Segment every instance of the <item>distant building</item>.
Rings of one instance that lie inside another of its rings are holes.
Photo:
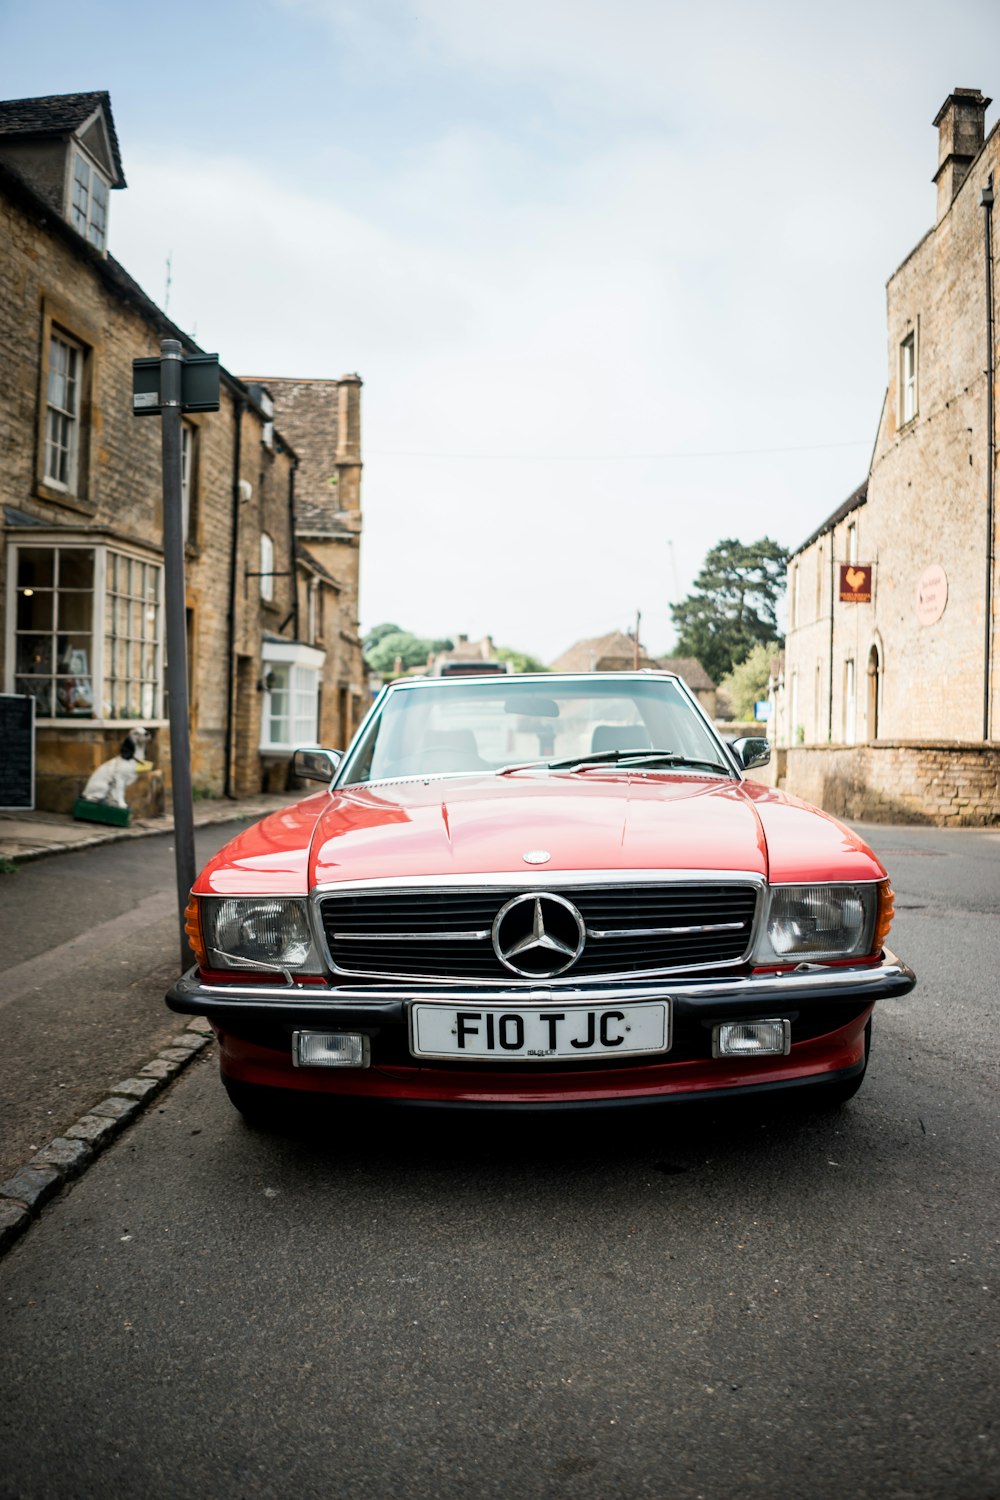
[[[962,822],[1000,821],[1000,687],[996,671],[998,612],[995,482],[996,454],[997,276],[993,195],[1000,178],[1000,129],[983,138],[987,99],[976,89],[955,89],[938,112],[937,221],[887,282],[888,385],[869,476],[791,556],[788,575],[788,619],[784,670],[776,692],[778,740],[787,750],[786,782],[789,788],[847,815]]]
[[[623,631],[613,631],[603,636],[577,641],[551,664],[551,671],[556,672],[628,671],[638,668],[652,668],[658,665],[657,661],[648,654],[640,642],[637,649],[634,637]]]
[[[0,498],[3,504],[0,597],[7,620],[0,653],[2,691],[34,698],[37,728],[36,800],[39,807],[67,811],[94,768],[113,754],[132,725],[151,729],[150,753],[158,772],[132,788],[139,811],[156,808],[169,772],[168,679],[164,640],[162,490],[159,422],[132,416],[132,359],[158,354],[161,337],[178,338],[188,353],[198,350],[108,252],[112,194],[126,183],[108,94],[97,92],[0,102]],[[339,639],[342,584],[318,555],[296,563],[293,528],[297,455],[263,392],[256,393],[223,369],[220,411],[184,418],[182,498],[186,544],[187,635],[193,780],[198,791],[239,795],[282,783],[293,745],[315,740],[329,657],[320,643],[299,637],[303,614],[292,574],[315,579],[328,598],[329,634]]]
[[[492,637],[487,635],[478,641],[472,641],[464,634],[457,634],[452,649],[432,654],[429,659],[425,670],[433,675],[471,675],[488,664],[495,670],[508,670],[498,659]]]
[[[294,447],[297,459],[295,482],[295,553],[298,582],[298,632],[303,640],[322,648],[327,655],[318,735],[322,743],[341,750],[348,744],[370,701],[368,674],[359,633],[359,579],[362,526],[361,491],[361,379],[356,373],[329,380],[246,377],[249,390],[269,402],[276,423]]]
[[[692,691],[710,717],[716,716],[716,686],[699,662],[695,658],[652,657],[640,641],[637,649],[635,637],[625,632],[615,631],[604,636],[578,641],[552,663],[552,672],[629,671],[637,669],[656,669],[676,673]]]

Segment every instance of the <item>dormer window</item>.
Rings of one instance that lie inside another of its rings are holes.
[[[78,149],[73,151],[73,172],[71,206],[71,221],[75,229],[101,252],[106,250],[109,184],[99,170]]]

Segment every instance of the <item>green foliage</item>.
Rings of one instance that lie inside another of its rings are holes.
[[[495,653],[498,659],[510,662],[515,673],[539,673],[548,672],[549,668],[529,654],[505,647],[498,647]]]
[[[747,545],[735,539],[724,539],[709,551],[695,583],[695,592],[670,608],[678,635],[672,654],[696,657],[716,683],[730,672],[736,662],[743,661],[757,642],[781,643],[776,616],[778,602],[784,590],[788,553],[768,536]]]
[[[418,637],[411,633],[394,627],[387,629],[377,626],[365,642],[365,654],[369,667],[374,671],[383,675],[392,674],[396,669],[397,661],[401,659],[404,670],[425,666],[429,656],[438,652],[452,649],[452,641],[446,638],[432,639]]]
[[[401,633],[401,628],[397,624],[386,622],[373,628],[364,639],[363,646],[366,653],[377,645],[382,639],[390,634]]]
[[[745,722],[753,720],[755,703],[759,700],[767,698],[770,690],[770,666],[777,648],[770,642],[758,642],[741,662],[737,663],[718,685],[728,696],[736,719]]]
[[[15,874],[19,871],[16,863],[5,857],[0,857],[0,874]]]

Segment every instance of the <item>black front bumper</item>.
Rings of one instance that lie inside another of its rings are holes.
[[[602,1006],[624,1001],[669,999],[673,1021],[672,1062],[710,1055],[711,1028],[722,1020],[782,1016],[791,1019],[793,1043],[837,1030],[877,1001],[906,995],[916,983],[912,970],[888,952],[879,964],[865,968],[814,968],[738,978],[708,978],[552,989],[543,986],[521,989],[383,985],[284,986],[275,984],[213,984],[202,981],[194,968],[174,983],[166,997],[170,1008],[181,1013],[206,1015],[226,1031],[287,1054],[293,1029],[315,1027],[360,1031],[371,1037],[373,1058],[384,1064],[413,1063],[408,1046],[407,1006],[412,1001],[484,1007],[535,1006]],[[574,1064],[548,1064],[559,1071]]]

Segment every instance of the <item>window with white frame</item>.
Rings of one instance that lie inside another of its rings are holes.
[[[858,549],[857,528],[856,523],[851,522],[847,528],[847,561],[852,564],[856,564],[858,559]]]
[[[918,408],[917,401],[917,349],[915,332],[911,332],[900,344],[900,417],[901,425],[908,423],[916,416]]]
[[[11,586],[8,591],[8,690],[34,697],[38,718],[75,719],[158,719],[162,711],[161,569],[159,564],[104,546],[87,546],[68,539],[57,544],[15,544],[10,548]]]
[[[76,494],[80,440],[80,412],[83,351],[81,346],[62,333],[53,330],[49,341],[44,473],[44,482],[72,494]]]
[[[196,458],[197,430],[191,423],[183,422],[181,432],[181,493],[183,538],[186,543],[191,539],[192,503]]]
[[[316,577],[309,580],[307,596],[307,638],[311,643],[320,638],[322,633],[319,627],[319,607],[320,584]]]
[[[112,718],[151,718],[157,716],[156,707],[161,688],[160,593],[160,566],[108,550],[107,556],[104,670],[105,680],[105,716]]]
[[[260,596],[262,600],[269,602],[274,600],[274,541],[268,533],[262,531],[260,539]]]
[[[101,172],[78,149],[74,154],[70,217],[74,228],[99,250],[104,251],[106,247],[109,194],[109,184]]]
[[[298,643],[286,642],[265,642],[262,657],[265,697],[261,728],[261,751],[292,752],[297,746],[312,745],[317,743],[319,695],[325,652]]]

